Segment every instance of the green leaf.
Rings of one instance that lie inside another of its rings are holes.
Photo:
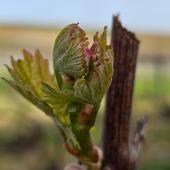
[[[16,60],[15,61],[13,57],[11,57],[11,61],[12,69],[8,66],[6,66],[9,72],[15,81],[14,82],[3,79],[22,95],[31,102],[39,108],[48,114],[52,114],[51,109],[48,105],[44,100],[44,94],[41,88],[42,88],[42,82],[46,82],[46,83],[51,85],[52,86],[56,89],[58,89],[58,87],[56,83],[55,82],[54,75],[51,74],[49,70],[48,60],[44,58],[41,54],[39,50],[36,50],[34,55],[25,50],[23,50],[23,54],[24,58],[22,59]]]
[[[36,50],[34,55],[23,49],[23,59],[15,60],[12,56],[11,61],[12,67],[6,66],[14,81],[10,81],[3,78],[6,82],[27,99],[54,119],[60,131],[64,138],[66,144],[71,153],[77,156],[83,156],[83,160],[95,161],[93,146],[90,136],[90,129],[93,127],[101,101],[110,84],[113,72],[113,51],[111,46],[107,45],[107,27],[104,27],[104,31],[99,37],[97,32],[94,37],[94,41],[91,47],[88,47],[89,43],[85,33],[77,24],[71,24],[64,28],[59,34],[55,42],[53,54],[53,63],[55,75],[51,74],[49,68],[48,60],[43,57],[39,50]]]
[[[39,50],[36,50],[35,55],[33,55],[27,51],[23,49],[23,55],[24,55],[23,59],[16,60],[15,61],[13,57],[11,57],[11,62],[12,68],[6,65],[7,68],[12,77],[13,77],[14,81],[10,81],[3,78],[2,79],[18,92],[28,100],[35,105],[40,109],[46,113],[47,115],[52,117],[56,123],[64,139],[69,145],[73,147],[78,148],[79,146],[70,128],[65,126],[68,126],[68,114],[67,117],[64,113],[64,110],[56,109],[59,108],[63,108],[62,106],[62,102],[58,102],[58,103],[59,104],[54,106],[55,102],[53,104],[52,99],[54,99],[54,95],[48,96],[53,98],[47,100],[47,94],[52,94],[50,93],[47,93],[47,89],[48,91],[49,92],[52,88],[55,92],[59,89],[57,84],[55,81],[55,76],[50,73],[49,69],[48,60],[44,58],[41,54]],[[57,95],[55,99],[59,101],[62,99],[65,99],[61,101],[66,102],[67,102],[67,99],[63,97],[63,98],[58,95]],[[45,92],[44,88],[49,86],[50,84],[50,89],[46,88]],[[45,84],[45,86],[43,82],[47,83]]]
[[[99,106],[102,99],[110,84],[113,72],[113,51],[111,47],[107,45],[106,33],[107,29],[106,27],[105,27],[103,32],[100,37],[99,39],[98,34],[97,32],[95,36],[94,37],[94,42],[91,47],[90,49],[91,59],[91,65],[89,65],[89,69],[87,74],[88,76],[83,77],[79,79],[75,82],[74,89],[74,93],[76,96],[88,101],[90,102],[88,103],[93,103],[94,105]]]
[[[60,76],[67,75],[68,75],[76,79],[76,78],[80,78],[81,76],[85,74],[87,68],[86,64],[85,57],[84,49],[87,48],[88,44],[88,43],[85,32],[77,25],[79,24],[71,24],[62,30],[56,39],[54,47],[53,58],[54,70],[59,84],[61,84],[61,77],[60,79],[58,75],[60,72]]]
[[[67,113],[67,108],[69,104],[75,100],[74,96],[72,94],[68,93],[64,93],[60,90],[57,90],[45,83],[43,83],[42,89],[44,93],[44,100],[52,107],[53,111],[53,113],[58,120],[64,124],[64,126],[70,126],[70,118],[68,114]]]
[[[55,43],[53,56],[54,68],[55,74],[61,89],[68,90],[72,90],[75,97],[79,98],[83,101],[94,104],[94,105],[99,106],[102,99],[111,81],[112,76],[113,72],[113,51],[111,46],[107,45],[107,27],[104,27],[104,32],[99,36],[97,32],[94,37],[94,42],[89,50],[88,46],[89,42],[87,40],[85,32],[76,24],[71,24],[64,28],[60,33],[56,39]]]
[[[34,95],[29,91],[25,89],[19,85],[15,82],[10,81],[5,79],[6,78],[1,78],[12,87],[18,92],[22,95],[28,100],[35,105],[40,109],[46,113],[46,114],[50,116],[54,116],[53,113],[52,109],[45,101],[41,100]]]

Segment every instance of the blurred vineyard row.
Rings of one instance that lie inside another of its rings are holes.
[[[149,119],[146,135],[145,148],[141,155],[139,163],[139,170],[170,170],[170,149],[169,145],[170,139],[169,126],[170,118],[170,42],[170,37],[166,36],[137,34],[141,42],[137,67],[135,87],[133,109],[132,126],[135,126],[135,121],[143,116],[141,115],[147,115]],[[46,116],[24,99],[12,89],[5,84],[1,79],[0,82],[0,170],[52,170],[61,169],[65,163],[74,159],[65,152],[62,144],[62,140],[52,120]],[[0,77],[9,77],[10,78],[3,64],[9,64],[9,56],[13,55],[17,58],[21,56],[21,49],[24,48],[28,49],[32,52],[37,48],[39,48],[45,56],[51,59],[54,40],[58,32],[58,29],[18,28],[0,28]],[[96,144],[101,144],[102,121],[104,109],[104,100],[95,126],[92,130],[92,136]],[[94,31],[89,31],[88,35],[92,41]]]

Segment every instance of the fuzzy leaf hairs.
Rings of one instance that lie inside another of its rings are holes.
[[[10,81],[3,78],[6,82],[27,99],[48,115],[52,117],[55,121],[64,139],[66,149],[72,154],[77,157],[80,161],[89,166],[92,163],[98,162],[99,158],[98,151],[91,141],[90,130],[94,125],[95,119],[101,103],[101,101],[110,84],[113,72],[113,51],[110,45],[107,45],[107,29],[105,26],[103,32],[100,36],[96,33],[93,39],[93,44],[89,48],[89,42],[85,32],[76,24],[71,24],[64,28],[57,37],[54,45],[53,60],[54,74],[50,73],[49,68],[48,60],[43,57],[39,50],[36,50],[34,55],[23,49],[23,59],[16,60],[11,57],[11,67],[7,66],[7,69],[15,81]]]

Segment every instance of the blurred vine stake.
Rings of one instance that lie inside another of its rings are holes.
[[[107,94],[106,107],[106,112],[104,124],[103,137],[103,160],[102,169],[113,170],[134,170],[136,167],[137,158],[139,153],[140,147],[143,140],[143,129],[146,122],[146,119],[139,121],[136,132],[133,138],[130,140],[130,125],[131,113],[133,90],[135,75],[136,62],[138,51],[139,42],[136,38],[134,34],[130,32],[123,28],[119,20],[118,16],[113,18],[112,35],[112,46],[114,50],[114,72],[111,84]]]

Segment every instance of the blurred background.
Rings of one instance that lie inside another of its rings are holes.
[[[38,47],[44,55],[51,60],[54,41],[61,28],[73,22],[79,22],[81,27],[85,29],[90,40],[96,31],[102,31],[104,25],[107,25],[110,31],[113,14],[120,14],[120,18],[124,26],[135,33],[140,41],[140,47],[137,67],[133,107],[132,126],[135,126],[135,122],[145,114],[150,118],[147,127],[145,144],[139,160],[138,169],[143,170],[170,170],[170,86],[170,9],[170,0],[143,0],[139,1],[133,0],[85,0],[60,1],[58,0],[31,0],[27,1],[15,0],[0,0],[0,77],[10,78],[3,64],[9,64],[9,59],[11,55],[17,58],[22,56],[21,50],[25,48],[33,52]],[[67,154],[64,149],[62,144],[62,140],[52,120],[18,94],[0,79],[0,170],[59,170],[69,161],[75,161],[73,157]],[[104,106],[102,104],[95,127],[92,131],[92,136],[96,144],[101,144],[101,136]],[[110,32],[108,37],[110,40]]]

